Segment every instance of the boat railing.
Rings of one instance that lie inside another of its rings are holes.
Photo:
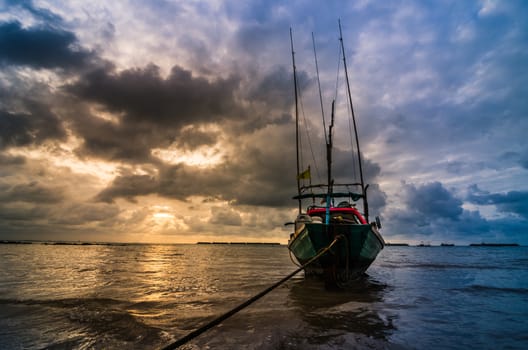
[[[332,198],[349,198],[353,201],[357,201],[363,197],[363,195],[355,192],[334,192],[330,194],[326,193],[315,193],[311,192],[313,193],[305,193],[291,197],[294,199],[305,199],[309,198],[313,199],[318,198],[325,199],[329,197]]]
[[[312,184],[310,185],[304,185],[300,187],[301,191],[302,192],[308,190],[314,189],[315,188],[324,189],[328,190],[328,184]],[[347,188],[347,189],[352,186],[357,187],[355,186],[361,187],[361,183],[353,183],[337,184],[335,183],[331,186],[334,188]]]

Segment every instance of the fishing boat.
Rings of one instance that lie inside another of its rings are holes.
[[[312,185],[310,167],[302,171],[299,152],[299,117],[297,79],[292,31],[290,29],[295,96],[296,141],[297,157],[297,195],[293,197],[298,203],[298,215],[293,223],[294,229],[288,242],[288,249],[300,265],[304,267],[305,276],[316,276],[323,277],[325,281],[340,286],[354,283],[354,280],[363,275],[386,244],[380,233],[381,226],[379,218],[369,223],[367,192],[369,185],[364,182],[360,148],[356,123],[352,102],[341,27],[339,22],[340,42],[340,50],[343,56],[344,72],[346,80],[348,109],[353,123],[354,134],[349,136],[355,140],[355,150],[357,154],[357,168],[359,172],[359,182],[345,183],[337,183],[334,179],[332,173],[333,127],[334,129],[335,99],[332,103],[332,112],[330,122],[327,129],[323,112],[323,125],[325,132],[327,174],[326,183]],[[316,68],[317,62],[315,43],[312,35]],[[361,202],[363,214],[357,207],[357,202]],[[321,109],[323,105],[320,85]],[[305,210],[306,202],[309,202]]]

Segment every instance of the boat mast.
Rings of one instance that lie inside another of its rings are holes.
[[[332,138],[332,132],[334,125],[334,113],[335,99],[332,103],[331,119],[328,132],[328,140],[326,145],[327,155],[327,174],[328,192],[331,196],[332,192],[332,186],[331,186],[333,182],[332,177],[332,149],[333,145]]]
[[[327,157],[327,175],[328,189],[326,201],[326,214],[325,223],[328,225],[330,221],[330,210],[332,198],[333,189],[332,168],[332,149],[333,145],[332,140],[332,132],[334,125],[334,114],[335,100],[333,100],[332,103],[331,118],[328,132],[328,136],[326,145]]]
[[[290,27],[290,34],[291,48],[293,69],[293,73],[295,96],[295,112],[296,134],[296,155],[297,185],[298,193],[300,198],[301,192],[300,181],[300,170],[299,147],[299,124],[298,101],[297,80],[296,73],[296,69],[294,53],[293,40],[292,30]],[[299,214],[302,210],[301,203],[301,199],[299,198],[298,200],[298,204]]]
[[[346,56],[343,41],[342,30],[340,20],[339,20],[340,42],[342,51],[344,66],[347,88],[348,95],[354,129],[356,145],[358,153],[358,158],[360,178],[361,191],[363,199],[364,215],[368,223],[368,218],[369,214],[368,205],[366,193],[366,189],[363,176],[361,155],[358,135],[355,116],[353,106],[351,94],[348,74],[346,60]]]

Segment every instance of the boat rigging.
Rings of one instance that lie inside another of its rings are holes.
[[[327,131],[325,121],[314,36],[312,35],[324,132],[326,153],[327,173],[326,184],[311,184],[310,166],[307,170],[302,171],[300,158],[299,111],[298,84],[292,30],[290,32],[294,81],[296,134],[297,174],[297,195],[292,197],[298,201],[298,215],[294,223],[295,227],[287,246],[301,265],[316,255],[318,251],[340,236],[340,244],[332,248],[331,253],[323,257],[316,263],[305,269],[305,275],[323,275],[327,281],[342,285],[361,275],[372,263],[385,244],[379,231],[381,227],[378,216],[375,222],[369,223],[369,211],[367,197],[368,184],[364,182],[361,154],[357,126],[353,105],[341,24],[339,20],[339,41],[343,62],[349,108],[351,115],[360,177],[359,182],[339,183],[334,182],[332,169],[333,153],[333,132],[336,114],[335,98],[332,102],[330,123]],[[357,201],[362,198],[363,215],[350,202]],[[312,199],[312,203],[304,212],[302,206],[303,199]],[[349,201],[343,201],[336,205],[334,198],[348,198]],[[315,198],[321,198],[324,206],[317,206]],[[351,191],[352,187],[359,188],[359,191]],[[309,184],[305,185],[304,180],[309,180]]]

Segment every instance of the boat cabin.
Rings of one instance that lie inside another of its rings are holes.
[[[351,206],[347,202],[348,206],[341,203],[336,207],[330,207],[330,218],[331,222],[337,223],[350,224],[368,224],[364,218],[357,209]],[[308,208],[307,213],[311,218],[313,222],[325,222],[326,212],[326,207],[312,206]]]

